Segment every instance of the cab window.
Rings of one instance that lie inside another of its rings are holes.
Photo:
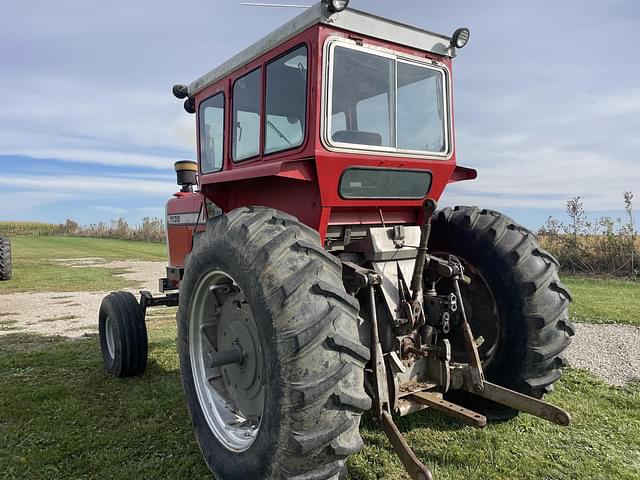
[[[221,170],[223,163],[224,121],[224,94],[220,93],[209,98],[201,103],[199,113],[200,139],[200,160],[202,173],[209,173]]]
[[[266,90],[265,94],[266,116],[264,128],[264,136],[265,140],[264,153],[268,154],[293,148],[302,145],[305,135],[306,106],[307,98],[307,46],[300,46],[271,62],[266,66]]]
[[[233,126],[232,157],[234,161],[242,161],[259,155],[260,151],[260,126],[261,120],[260,99],[261,67],[236,80],[233,86]]]
[[[392,52],[384,52],[370,48],[335,42],[330,46],[330,84],[327,101],[328,119],[326,138],[332,146],[363,150],[445,156],[449,151],[448,131],[447,80],[445,68],[402,57]]]

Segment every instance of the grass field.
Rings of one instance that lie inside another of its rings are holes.
[[[30,291],[100,291],[115,290],[133,285],[121,277],[114,276],[119,270],[92,267],[80,268],[71,268],[53,260],[58,259],[98,257],[108,260],[147,260],[162,261],[166,260],[166,248],[164,244],[145,242],[77,237],[61,237],[32,236],[30,237],[12,237],[13,279],[8,282],[0,282],[0,294],[7,293]]]
[[[0,479],[210,479],[191,430],[180,384],[172,311],[152,310],[149,324],[150,360],[147,372],[141,377],[123,380],[112,378],[104,373],[97,337],[91,336],[78,340],[11,333],[0,337]],[[621,388],[608,386],[583,371],[569,369],[548,399],[571,412],[575,420],[569,428],[558,427],[527,415],[480,430],[467,427],[431,410],[400,419],[399,426],[421,459],[433,469],[436,479],[640,479],[640,383]],[[46,285],[68,290],[111,289],[121,281],[102,269],[81,280],[75,278],[85,270],[52,265],[52,258],[99,257],[110,259],[164,260],[164,245],[83,238],[30,237],[14,239],[15,280],[0,283],[0,295],[14,282],[27,291]],[[637,284],[572,277],[564,279],[575,295],[572,316],[597,322],[623,321],[637,324],[638,304]],[[386,438],[369,415],[364,417],[362,431],[366,448],[349,460],[351,480],[408,479]],[[618,289],[625,289],[626,304],[615,294]]]
[[[596,278],[575,276],[573,277],[563,277],[564,282],[573,294],[574,302],[570,308],[571,318],[576,321],[585,321],[593,323],[621,323],[640,326],[640,281],[605,278]]]

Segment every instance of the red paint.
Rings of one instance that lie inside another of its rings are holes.
[[[173,225],[167,220],[167,240],[168,244],[167,248],[169,257],[169,265],[174,267],[183,266],[185,257],[192,249],[192,238],[196,225]],[[197,212],[201,215],[199,221],[203,226],[206,222],[205,212],[202,206],[203,196],[198,193],[177,192],[166,204],[167,218],[172,215],[187,214]]]
[[[346,168],[353,166],[367,166],[430,170],[433,177],[429,197],[438,201],[448,183],[475,178],[475,170],[456,166],[455,141],[453,133],[453,114],[451,110],[451,155],[447,158],[417,158],[358,153],[333,152],[326,149],[321,140],[322,88],[324,45],[329,36],[349,37],[349,33],[324,25],[315,25],[198,93],[195,98],[197,109],[202,101],[220,92],[225,93],[225,133],[223,171],[198,176],[202,193],[226,212],[242,206],[256,205],[269,206],[297,216],[300,220],[318,231],[323,241],[329,225],[368,224],[413,224],[420,222],[422,200],[346,200],[339,197],[338,186],[340,176]],[[237,164],[232,162],[231,153],[232,95],[233,81],[262,66],[262,120],[264,124],[264,94],[266,63],[302,44],[308,48],[308,90],[306,136],[302,145],[291,150],[264,155],[263,151],[255,158]],[[184,256],[191,249],[191,239],[186,230],[173,227],[169,229],[170,261],[171,265],[182,265]],[[379,46],[418,57],[434,60],[445,66],[451,76],[451,59],[411,48],[362,36],[357,36],[367,45]],[[168,211],[190,211],[198,202],[199,193],[191,196],[169,200]],[[200,144],[198,131],[197,148]]]
[[[474,169],[460,166],[456,166],[456,167],[448,183],[452,183],[461,181],[470,180],[477,178],[477,171]]]

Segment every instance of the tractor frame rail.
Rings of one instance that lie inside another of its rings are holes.
[[[148,307],[164,306],[167,307],[178,306],[179,296],[177,292],[168,294],[160,296],[154,296],[151,292],[144,290],[140,290],[140,305],[146,317],[146,312]]]

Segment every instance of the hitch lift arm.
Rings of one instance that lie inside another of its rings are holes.
[[[446,375],[439,380],[430,372],[423,385],[439,386],[440,392],[433,392],[424,387],[418,387],[404,396],[403,401],[415,409],[430,407],[457,418],[470,425],[481,427],[486,425],[486,416],[444,400],[441,396],[451,389],[462,390],[564,426],[570,424],[571,418],[566,411],[548,403],[486,381],[476,342],[466,314],[459,282],[469,283],[471,279],[465,275],[463,264],[453,255],[447,259],[429,256],[427,248],[431,229],[431,218],[436,208],[436,202],[428,198],[424,204],[424,218],[411,283],[411,300],[406,287],[399,284],[400,299],[397,312],[408,315],[412,331],[421,328],[434,328],[425,315],[423,282],[426,269],[440,278],[447,278],[451,280],[454,292],[450,297],[455,297],[460,313],[461,331],[467,363],[449,363],[451,357],[440,358],[436,344],[419,347],[409,347],[408,351],[419,357],[423,357],[445,369]],[[344,259],[343,263],[343,280],[349,292],[366,291],[371,333],[371,375],[369,384],[373,392],[373,409],[393,447],[410,477],[415,480],[432,480],[432,473],[418,458],[406,441],[393,419],[392,408],[398,409],[397,392],[395,402],[391,397],[391,380],[387,370],[393,366],[386,363],[390,356],[385,357],[380,338],[376,299],[376,287],[380,293],[386,294],[381,287],[383,280],[382,274]],[[397,278],[402,279],[401,271]]]
[[[372,270],[367,269],[351,262],[343,261],[343,275],[347,284],[355,288],[368,290],[371,325],[371,358],[373,378],[372,387],[374,391],[373,410],[380,421],[385,432],[406,470],[413,480],[432,480],[432,475],[429,469],[421,463],[406,441],[393,420],[390,407],[388,377],[379,334],[375,295],[375,287],[380,285],[382,281],[380,274]]]

